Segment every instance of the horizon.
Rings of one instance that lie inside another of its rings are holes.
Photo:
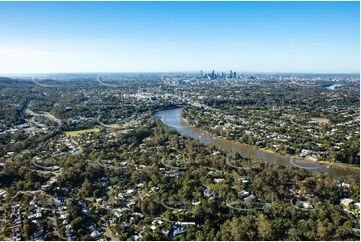
[[[232,70],[242,73],[284,73],[317,74],[359,74],[360,58],[359,2],[0,2],[0,57],[0,75],[87,73],[187,73],[212,70]]]
[[[16,73],[0,73],[1,75],[4,74],[10,75],[41,74],[113,74],[111,73],[118,74],[122,74],[143,73],[198,73],[201,71],[204,73],[215,71],[217,73],[222,73],[222,72],[226,73],[230,71],[230,69],[228,70],[223,70],[209,69],[211,70],[206,70],[192,71],[194,70],[186,71],[188,70],[182,71],[97,71],[75,72],[36,72],[28,73],[24,72],[23,74],[22,72]],[[231,70],[238,73],[236,74],[245,74],[254,73],[267,74],[271,73],[278,74],[361,74],[358,72],[302,72],[270,71],[245,71]]]
[[[201,71],[179,71],[159,72],[153,71],[155,72],[66,72],[40,73],[0,73],[0,77],[7,78],[22,78],[26,79],[37,78],[54,78],[55,76],[68,75],[78,75],[76,76],[87,75],[96,76],[104,74],[125,75],[147,74],[151,75],[172,74],[191,74],[195,75]],[[235,71],[238,76],[247,75],[291,75],[300,76],[305,75],[336,76],[359,76],[360,78],[360,73],[354,73],[350,72],[348,73],[344,72],[344,73],[340,72],[336,73],[308,72],[247,72]],[[228,73],[225,71],[216,71],[215,69],[215,73]],[[212,71],[203,71],[203,74],[213,72]]]
[[[116,71],[112,72],[64,72],[32,73],[0,73],[0,77],[25,77],[29,78],[38,75],[38,76],[42,75],[46,76],[47,75],[91,75],[114,74],[195,74],[200,73],[201,69],[200,71],[169,71],[165,72],[155,71],[141,72],[143,71],[125,72],[127,71],[121,72]],[[243,71],[231,70],[237,73],[237,75],[252,75],[250,74],[259,75],[267,75],[265,74],[274,75],[356,75],[360,76],[360,73],[352,72],[294,72],[262,72],[264,71],[253,72]],[[213,70],[202,70],[204,74],[213,72]],[[216,74],[217,73],[227,73],[227,71],[220,71],[214,70]]]

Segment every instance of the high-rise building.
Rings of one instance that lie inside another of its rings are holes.
[[[233,72],[233,78],[236,78],[236,72]]]
[[[211,79],[215,79],[215,73],[213,69],[211,76]]]
[[[203,78],[203,71],[201,69],[200,77]]]
[[[230,73],[229,78],[232,78],[233,74],[232,70],[230,70]]]

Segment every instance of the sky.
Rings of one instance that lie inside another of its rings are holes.
[[[227,71],[231,69],[240,72],[297,72],[320,73],[359,73],[360,61],[360,9],[359,2],[0,2],[0,73],[52,73],[75,72],[163,72],[186,71]]]

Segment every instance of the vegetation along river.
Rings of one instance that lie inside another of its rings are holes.
[[[155,116],[166,125],[171,128],[174,128],[178,133],[187,137],[194,138],[207,145],[212,144],[223,150],[230,149],[240,154],[245,157],[260,159],[265,161],[274,162],[286,166],[293,166],[306,169],[311,173],[315,173],[320,172],[329,174],[336,179],[340,179],[341,177],[347,180],[358,182],[360,177],[359,170],[360,169],[348,168],[335,165],[322,164],[317,162],[304,160],[300,158],[293,157],[276,153],[269,152],[265,150],[258,149],[252,146],[242,144],[238,142],[225,140],[225,139],[212,135],[189,125],[181,118],[181,108],[175,108],[156,112]]]

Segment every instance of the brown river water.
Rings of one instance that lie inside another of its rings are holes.
[[[169,127],[174,129],[181,135],[195,139],[207,145],[212,144],[223,150],[230,149],[242,155],[242,156],[276,163],[285,166],[292,166],[306,169],[312,174],[319,172],[329,174],[335,179],[339,179],[342,178],[346,180],[359,183],[360,175],[359,169],[346,168],[335,165],[331,165],[321,164],[317,162],[309,161],[303,159],[289,156],[277,153],[273,153],[258,149],[256,147],[242,144],[238,142],[225,140],[225,139],[209,134],[189,125],[181,119],[181,108],[175,108],[156,112],[155,116],[161,121]]]

